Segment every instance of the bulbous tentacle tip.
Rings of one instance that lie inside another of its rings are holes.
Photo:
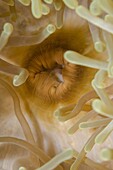
[[[23,84],[24,84],[27,79],[29,75],[29,74],[28,70],[24,69],[23,68],[19,75],[14,76],[13,81],[13,85],[15,86],[19,86]]]
[[[108,148],[105,148],[101,150],[100,154],[100,158],[105,161],[113,160],[113,150]]]
[[[3,27],[3,30],[0,36],[0,51],[4,48],[8,41],[10,37],[13,32],[13,25],[10,23],[5,23]]]
[[[24,167],[19,167],[19,169],[17,170],[28,170]]]
[[[48,24],[47,29],[47,31],[51,34],[55,32],[56,31],[56,27],[52,24]]]

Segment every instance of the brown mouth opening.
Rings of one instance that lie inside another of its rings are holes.
[[[32,59],[27,66],[27,68],[30,74],[28,80],[27,79],[28,85],[32,91],[33,94],[46,102],[53,102],[51,103],[61,102],[67,100],[67,98],[71,98],[72,100],[73,96],[71,94],[76,85],[77,79],[79,77],[80,71],[79,67],[73,64],[68,63],[64,58],[64,54],[65,50],[59,48],[57,49],[52,49],[51,47],[48,57],[48,53],[46,50],[42,52],[39,53],[41,54],[36,54]]]

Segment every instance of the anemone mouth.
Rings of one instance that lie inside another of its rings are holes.
[[[59,48],[55,49],[50,48],[49,57],[48,54],[47,50],[45,50],[39,53],[40,54],[35,54],[35,55],[26,67],[28,69],[29,73],[29,77],[27,81],[27,86],[31,89],[32,93],[47,102],[51,102],[55,103],[57,102],[61,102],[68,98],[72,92],[76,85],[76,83],[80,73],[82,70],[82,68],[80,72],[80,66],[77,66],[73,64],[71,64],[65,60],[63,55],[64,55],[65,50]]]
[[[86,53],[87,54],[92,58],[96,57],[94,50],[92,46],[92,42],[87,25],[86,25],[84,30],[85,30],[83,33],[82,27],[70,28],[68,25],[65,29],[65,27],[59,30],[56,30],[54,34],[50,35],[46,40],[39,44],[34,46],[34,49],[28,53],[24,62],[23,63],[23,67],[24,67],[28,70],[29,74],[29,76],[25,84],[30,93],[33,97],[37,97],[38,104],[43,103],[44,105],[53,104],[59,104],[64,105],[70,103],[76,103],[77,99],[80,95],[84,93],[87,87],[85,86],[89,86],[90,81],[95,73],[95,70],[91,70],[92,74],[90,77],[89,72],[89,68],[85,68],[82,66],[76,65],[65,60],[64,55],[65,52],[70,49],[78,52],[82,54]],[[86,33],[88,33],[88,37],[85,37]],[[87,76],[88,77],[87,82],[85,76]],[[75,40],[80,39],[80,42]],[[82,85],[84,86],[82,89]],[[90,41],[90,46],[89,44]]]

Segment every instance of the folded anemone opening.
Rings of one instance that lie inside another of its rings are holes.
[[[113,0],[95,0],[93,1],[69,0],[2,0],[0,2],[0,111],[0,169],[7,170],[89,170],[109,170],[113,169],[113,146],[112,142],[113,136],[113,92],[113,55],[112,57],[113,49]]]

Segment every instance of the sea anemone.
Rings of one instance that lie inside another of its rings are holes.
[[[87,170],[111,170],[113,157],[112,133],[113,129],[113,102],[112,97],[113,85],[112,81],[113,75],[113,22],[113,1],[111,0],[45,0],[1,0],[0,3],[0,112],[0,170]]]

